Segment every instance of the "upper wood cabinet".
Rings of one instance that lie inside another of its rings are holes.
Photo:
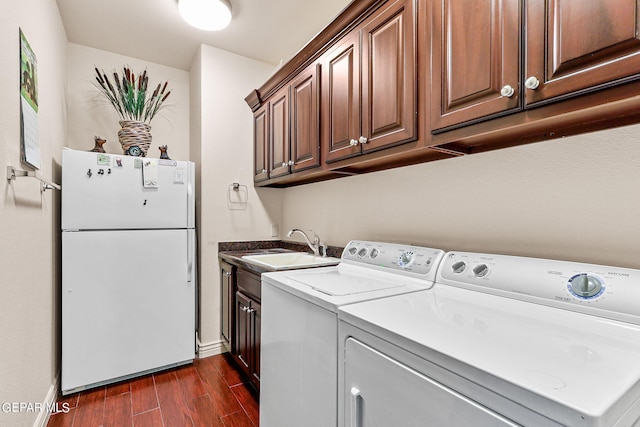
[[[273,95],[263,106],[254,113],[254,122],[255,170],[254,181],[258,182],[287,175],[291,173],[319,166],[320,162],[319,149],[320,144],[319,131],[319,83],[320,65],[314,64]]]
[[[290,103],[291,139],[290,146],[291,171],[296,172],[315,167],[320,166],[319,99],[319,77],[321,68],[319,64],[314,64],[298,75],[290,84]]]
[[[359,154],[361,150],[358,143],[354,144],[360,135],[360,47],[359,32],[353,32],[347,36],[324,55],[322,66],[323,72],[322,95],[321,101],[322,107],[322,114],[321,118],[324,150],[323,155],[325,161],[329,162]]]
[[[266,103],[254,113],[254,181],[257,182],[263,181],[269,179],[268,167],[269,161],[268,157],[269,151],[269,103]]]
[[[261,86],[244,98],[254,113],[255,185],[283,187],[501,148],[640,122],[640,0],[355,0]]]
[[[526,46],[527,50],[525,80],[525,104],[529,105],[552,99],[605,87],[633,78],[638,78],[640,71],[640,0],[527,0],[526,5]]]
[[[469,124],[482,120],[519,111],[526,108],[599,89],[637,77],[640,72],[639,0],[527,0],[497,0],[479,1],[457,0],[434,0],[431,7],[432,33],[432,129],[436,130]]]
[[[335,45],[322,57],[322,112],[321,119],[323,135],[324,161],[331,162],[416,139],[417,92],[416,73],[416,17],[414,0],[399,0],[385,6]]]
[[[289,173],[290,149],[290,132],[289,109],[289,87],[287,86],[273,96],[269,103],[269,139],[268,143],[269,149],[269,165],[268,172],[270,178],[281,176]]]
[[[411,140],[416,139],[417,109],[416,17],[414,0],[404,0],[395,2],[364,24],[361,31],[362,55],[362,130],[368,141],[363,147],[363,152]]]
[[[432,86],[431,90],[432,110],[432,129],[439,129],[498,113],[516,111],[521,107],[518,86],[520,71],[520,30],[521,0],[489,0],[485,1],[453,0],[433,0],[432,4]],[[511,92],[511,96],[502,96],[501,91]]]

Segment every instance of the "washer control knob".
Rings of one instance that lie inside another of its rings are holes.
[[[451,266],[453,272],[457,274],[459,274],[463,272],[466,268],[466,263],[462,261],[458,261]]]
[[[369,256],[372,260],[376,259],[379,255],[379,250],[375,248],[373,248],[370,253]]]
[[[358,256],[360,257],[364,257],[366,256],[368,251],[367,248],[361,248],[358,252]]]
[[[585,273],[584,273],[573,276],[569,281],[570,290],[575,296],[582,298],[591,298],[598,295],[602,289],[603,285],[602,281],[598,278]]]
[[[473,272],[476,277],[482,277],[486,276],[489,271],[488,265],[484,264],[479,264],[473,268]]]
[[[357,252],[357,247],[355,246],[351,246],[353,247],[350,247],[348,251],[351,256],[355,256]]]
[[[415,259],[415,253],[412,251],[404,251],[400,256],[398,260],[398,264],[399,266],[404,268],[408,267],[412,264]]]

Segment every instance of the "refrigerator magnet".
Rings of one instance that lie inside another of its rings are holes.
[[[150,160],[145,160],[143,163],[143,188],[158,188],[158,166],[156,161]]]
[[[97,163],[98,165],[109,166],[111,165],[111,158],[109,155],[105,154],[97,154]]]

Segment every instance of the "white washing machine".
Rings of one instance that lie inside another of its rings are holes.
[[[439,268],[436,283],[430,290],[342,307],[339,311],[340,362],[339,377],[339,426],[375,427],[402,426],[526,426],[537,427],[552,426],[619,427],[640,426],[640,270],[508,256],[455,252],[446,254]]]
[[[337,312],[339,307],[358,302],[425,290],[433,286],[438,265],[444,254],[442,250],[406,245],[358,241],[351,241],[344,250],[338,266],[312,269],[267,273],[262,275],[260,427],[333,427],[337,425],[338,383],[338,325]]]

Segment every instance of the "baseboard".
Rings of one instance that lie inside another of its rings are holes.
[[[197,344],[198,346],[198,358],[204,358],[209,357],[227,352],[227,350],[223,343],[223,341],[221,340],[205,343],[203,343],[198,340]]]
[[[60,377],[60,373],[58,372],[54,380],[54,383],[50,386],[44,401],[43,404],[43,408],[53,408],[56,402],[58,393]],[[46,427],[48,423],[49,419],[51,415],[51,411],[44,409],[39,412],[37,417],[34,423],[33,427]]]

